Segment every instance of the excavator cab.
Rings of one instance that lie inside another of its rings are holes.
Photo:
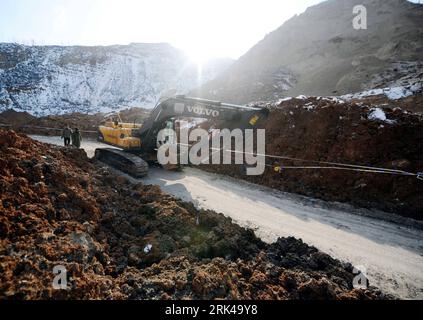
[[[98,129],[98,141],[126,150],[135,149],[139,149],[141,145],[140,139],[134,135],[134,131],[139,130],[142,126],[141,124],[133,123],[127,123],[123,122],[119,114],[118,115],[104,122]]]

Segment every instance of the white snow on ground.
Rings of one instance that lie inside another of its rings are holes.
[[[300,95],[295,98],[301,100],[306,100],[307,98],[308,97],[304,95]]]
[[[369,120],[377,120],[386,121],[387,119],[386,115],[382,109],[378,108],[374,108],[371,112],[368,117]]]
[[[413,95],[413,92],[402,87],[394,87],[396,88],[392,88],[389,90],[384,92],[387,97],[392,100],[397,100]]]
[[[292,100],[292,97],[287,97],[285,98],[279,99],[277,103],[278,105],[284,102]]]
[[[369,113],[368,118],[370,120],[375,121],[380,120],[378,121],[383,121],[387,123],[391,124],[395,123],[395,120],[391,120],[387,119],[385,112],[380,108],[373,108],[371,112]]]
[[[343,100],[338,98],[339,97],[331,97],[329,98],[325,98],[323,99],[329,100],[335,103],[339,104],[343,104],[346,102],[344,101]]]
[[[232,218],[238,224],[255,229],[257,235],[270,244],[279,237],[293,236],[299,238],[338,259],[350,262],[354,265],[366,267],[370,282],[384,291],[402,298],[413,299],[423,299],[423,231],[412,225],[423,225],[408,218],[409,227],[395,222],[389,222],[363,215],[370,212],[364,209],[354,209],[347,205],[333,204],[301,196],[281,192],[242,181],[186,167],[183,172],[172,172],[152,167],[148,176],[140,181],[144,183],[158,185],[165,191],[184,200],[194,203],[197,207],[214,210]],[[108,146],[92,141],[83,141],[82,146],[89,156],[93,156],[95,148]],[[49,137],[31,136],[39,141],[62,145],[60,137]],[[393,221],[404,219],[380,212],[374,212],[385,217],[392,217]]]
[[[392,100],[397,100],[411,96],[417,93],[422,91],[422,82],[417,82],[409,86],[401,86],[379,89],[375,89],[361,92],[357,93],[344,95],[339,98],[347,100],[356,99],[360,99],[368,97],[380,95],[384,95],[388,98]]]

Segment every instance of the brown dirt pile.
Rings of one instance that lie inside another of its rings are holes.
[[[386,115],[387,120],[372,119],[371,115],[377,105],[369,105],[363,102],[345,103],[329,98],[310,98],[306,99],[294,99],[270,106],[271,112],[265,127],[266,131],[266,153],[270,155],[279,155],[308,160],[310,161],[292,161],[267,158],[268,165],[295,166],[328,166],[311,161],[319,161],[361,165],[403,170],[414,173],[423,171],[423,117],[395,108],[380,106]],[[301,169],[287,169],[277,174],[272,167],[267,168],[264,175],[256,177],[246,177],[238,166],[203,166],[207,170],[243,178],[249,181],[285,191],[292,192],[331,201],[349,202],[362,207],[376,208],[423,220],[423,182],[414,177],[335,170]]]
[[[351,100],[352,103],[371,105],[381,105],[385,107],[393,109],[397,108],[401,108],[402,110],[418,114],[423,116],[423,93],[420,92],[405,98],[403,98],[396,100],[392,100],[383,95],[370,96],[366,98],[356,99]]]
[[[26,124],[35,119],[35,117],[30,114],[26,112],[18,112],[11,109],[0,113],[0,124],[5,125],[9,125],[13,127],[19,127]]]
[[[0,131],[0,299],[201,299],[205,298],[274,299],[369,299],[386,297],[374,289],[364,291],[352,289],[352,266],[335,260],[296,239],[281,239],[275,244],[267,245],[256,238],[253,232],[237,226],[228,218],[210,211],[198,211],[192,206],[163,193],[158,187],[131,184],[124,178],[117,176],[100,164],[87,159],[84,151],[44,145],[12,131]],[[67,267],[68,290],[54,290],[52,286],[54,266]]]

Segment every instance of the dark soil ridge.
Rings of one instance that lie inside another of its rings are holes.
[[[242,228],[224,216],[211,211],[198,210],[191,204],[183,202],[162,192],[158,187],[132,184],[124,178],[116,175],[102,165],[87,158],[84,151],[42,144],[12,131],[0,130],[0,299],[384,299],[389,298],[374,288],[359,290],[352,287],[353,269],[350,264],[342,263],[294,238],[279,239],[276,243],[269,245],[256,238],[253,231]],[[53,267],[61,265],[67,268],[68,290],[53,290]]]

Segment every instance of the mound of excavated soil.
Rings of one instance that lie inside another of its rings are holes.
[[[19,132],[29,134],[34,134],[52,136],[60,135],[62,130],[67,126],[73,128],[78,127],[83,133],[84,137],[98,138],[98,127],[107,119],[118,115],[106,115],[102,113],[98,113],[93,115],[77,113],[66,114],[62,115],[51,115],[37,118],[25,112],[17,112],[13,110],[7,110],[0,114],[0,124],[7,125]],[[142,108],[130,108],[119,112],[121,119],[125,122],[131,122],[142,123],[145,118],[148,117],[149,111]]]
[[[423,171],[423,117],[400,109],[383,106],[378,107],[365,101],[347,102],[329,98],[309,98],[305,99],[293,99],[269,106],[271,111],[268,121],[265,125],[266,133],[266,154],[275,155],[307,160],[309,161],[292,161],[268,158],[266,162],[270,165],[291,166],[329,166],[312,161],[330,162],[396,169],[414,173]],[[423,182],[414,176],[403,176],[339,170],[315,169],[282,169],[281,173],[276,173],[272,167],[268,167],[262,176],[252,177],[244,176],[241,169],[235,166],[203,166],[204,169],[246,179],[252,182],[278,189],[332,201],[349,202],[363,207],[376,208],[423,220]]]
[[[378,105],[386,107],[391,109],[400,108],[403,110],[421,115],[423,115],[423,93],[420,92],[407,97],[396,100],[388,99],[385,95],[380,95],[370,96],[358,99],[352,99],[351,102],[353,103],[371,105]]]
[[[253,232],[233,224],[230,219],[211,211],[198,211],[192,206],[163,193],[157,186],[132,185],[124,178],[115,175],[99,163],[89,161],[83,151],[46,145],[10,131],[0,130],[0,298],[5,299],[165,299],[174,298],[201,299],[205,298],[274,299],[360,299],[387,298],[374,289],[364,291],[352,289],[352,266],[335,260],[296,239],[281,239],[269,246],[256,238]],[[53,290],[52,283],[54,277],[53,268],[59,265],[67,268],[68,290]]]
[[[19,127],[28,123],[36,119],[35,117],[26,112],[18,112],[12,109],[0,113],[0,124],[7,125],[9,125],[13,127]]]

